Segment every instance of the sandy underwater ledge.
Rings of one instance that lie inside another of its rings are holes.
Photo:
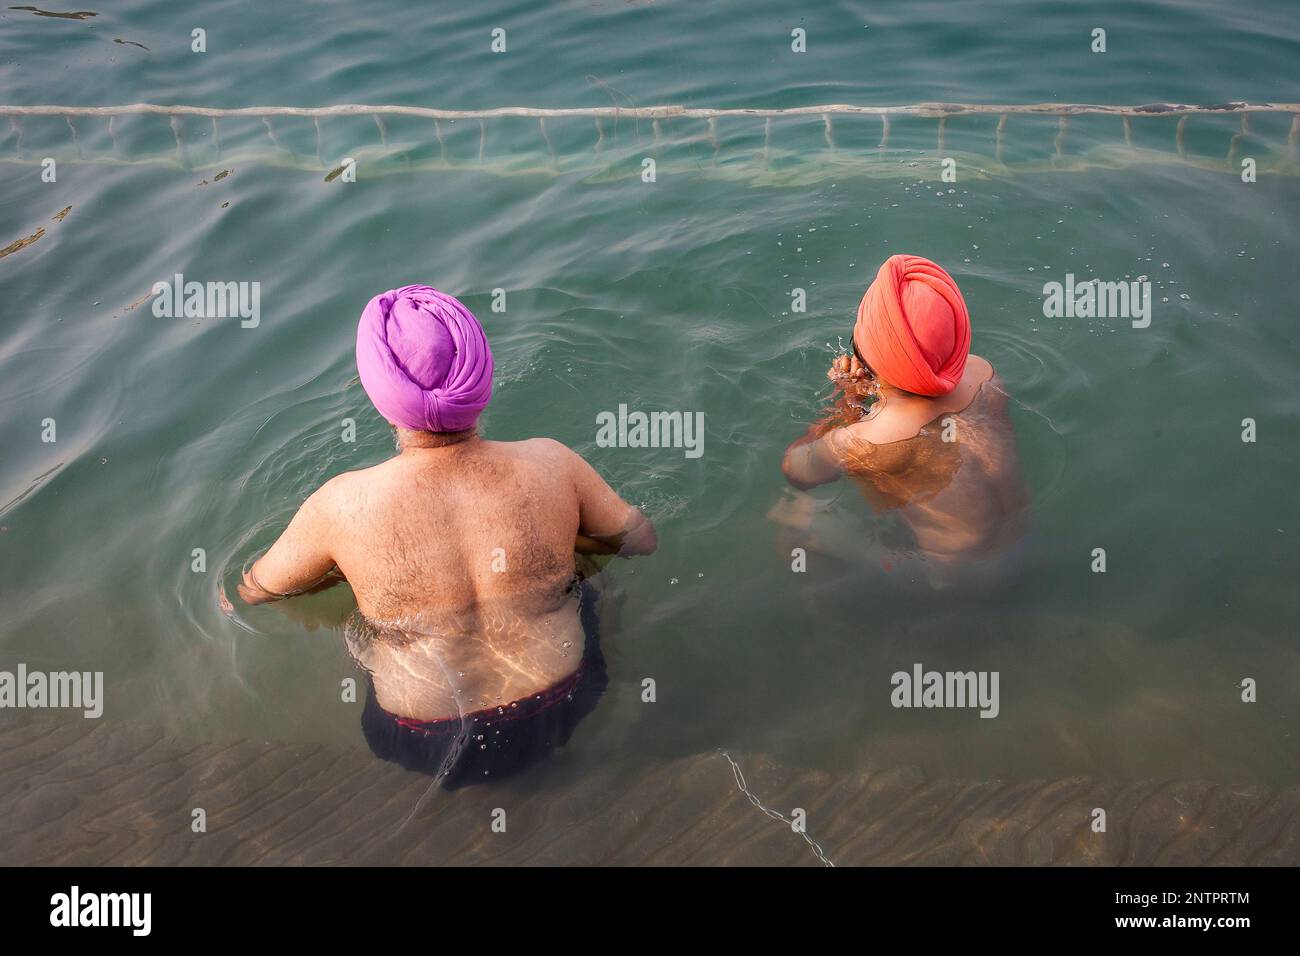
[[[7,717],[0,726],[0,865],[500,864],[823,865],[810,842],[751,803],[722,753],[572,772],[569,751],[555,754],[551,765],[511,782],[447,793],[429,788],[429,779],[377,760],[363,747],[285,745],[261,741],[191,744],[163,737],[148,725],[69,722],[48,715]],[[751,794],[788,816],[794,806],[806,810],[809,835],[835,865],[1075,864],[1294,865],[1300,862],[1300,787],[1233,786],[1191,781],[1107,782],[1084,777],[1013,782],[931,779],[912,767],[840,776],[779,767],[761,756],[734,754]],[[1090,832],[1091,810],[1106,807],[1108,833]],[[207,811],[207,833],[190,830],[195,806]],[[495,808],[507,810],[506,833],[492,832]]]

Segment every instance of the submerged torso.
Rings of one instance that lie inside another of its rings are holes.
[[[557,594],[503,597],[482,602],[472,610],[459,612],[430,612],[396,622],[380,623],[359,615],[347,627],[348,648],[357,661],[370,673],[379,705],[390,714],[422,720],[434,720],[503,708],[550,688],[574,673],[582,659],[585,638],[580,623],[575,587]]]
[[[859,423],[840,429],[833,443],[842,468],[877,510],[897,510],[913,531],[919,549],[934,559],[951,560],[982,556],[999,550],[1023,535],[1027,500],[1006,393],[987,361],[969,368],[956,394],[937,400],[908,399],[891,416],[888,406]]]
[[[493,443],[476,440],[468,444],[401,455],[374,468],[344,476],[332,501],[339,519],[333,556],[355,592],[361,618],[348,628],[349,648],[372,676],[379,705],[393,714],[424,720],[443,718],[508,704],[546,689],[574,673],[582,657],[583,641],[574,588],[574,542],[580,520],[577,496],[564,468],[554,467],[548,447],[535,442]]]

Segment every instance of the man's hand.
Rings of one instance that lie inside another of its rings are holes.
[[[251,567],[244,575],[243,579],[236,587],[241,598],[251,606],[288,597],[319,593],[346,581],[345,575],[335,566],[316,582],[287,593],[276,593],[263,588],[253,576]]]
[[[878,384],[869,371],[854,354],[844,354],[836,357],[827,373],[827,378],[842,389],[848,397],[861,399],[872,395],[878,390]]]
[[[284,595],[278,595],[268,592],[253,584],[248,584],[247,579],[237,584],[237,593],[244,602],[249,605],[257,605],[280,599]]]
[[[576,535],[574,549],[576,553],[587,555],[615,555],[619,553],[620,547],[620,542],[601,541],[587,535],[580,534]]]
[[[836,356],[827,374],[828,378],[836,382],[869,378],[869,373],[865,366],[861,363],[855,354],[846,354]]]

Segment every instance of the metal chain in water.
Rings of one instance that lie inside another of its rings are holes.
[[[738,787],[753,805],[775,820],[781,821],[803,837],[820,861],[827,867],[836,866],[826,855],[821,846],[809,836],[806,830],[794,830],[793,821],[779,812],[764,805],[748,788],[741,770],[737,762],[725,751],[717,750],[730,764]]]

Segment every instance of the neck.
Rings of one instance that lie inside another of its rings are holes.
[[[471,428],[454,432],[435,432],[419,431],[402,428],[395,428],[398,451],[402,452],[418,450],[443,448],[454,445],[460,445],[478,438],[476,427]]]

